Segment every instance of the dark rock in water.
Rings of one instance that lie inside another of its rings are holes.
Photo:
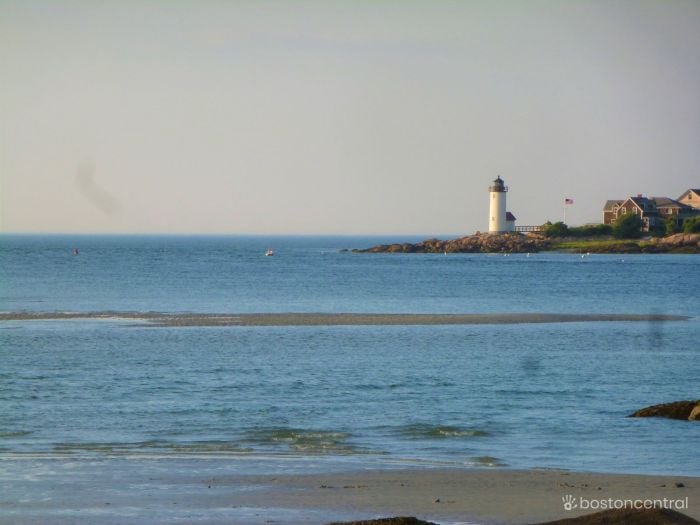
[[[700,400],[690,400],[686,401],[679,401],[655,405],[641,409],[633,413],[628,417],[661,417],[684,420],[700,420]]]
[[[619,510],[610,510],[578,517],[565,519],[539,524],[537,525],[700,525],[700,522],[690,517],[673,510],[667,509],[648,509],[644,510],[624,509]]]
[[[414,517],[391,517],[389,518],[383,518],[370,520],[332,523],[327,525],[438,525],[434,523],[421,520]]]

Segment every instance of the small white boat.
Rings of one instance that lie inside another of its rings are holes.
[[[274,255],[274,251],[272,249],[268,249],[265,254],[265,256],[272,256]]]

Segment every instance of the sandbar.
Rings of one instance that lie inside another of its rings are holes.
[[[324,326],[399,325],[455,325],[510,324],[589,322],[621,322],[683,321],[691,318],[687,316],[656,314],[606,314],[512,313],[477,313],[455,314],[431,313],[269,313],[172,313],[150,312],[117,312],[111,311],[89,312],[31,312],[24,311],[0,313],[0,321],[63,320],[123,320],[142,321],[149,326],[158,327],[229,326]]]

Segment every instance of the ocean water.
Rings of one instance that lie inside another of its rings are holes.
[[[501,256],[474,254],[355,254],[342,249],[368,246],[397,238],[305,237],[0,236],[0,311],[87,312],[95,311],[237,313],[260,312],[493,313],[593,313],[678,314],[692,317],[686,322],[606,322],[447,326],[152,327],[142,322],[120,320],[0,321],[0,484],[32,491],[30,481],[16,485],[18,472],[38,472],[57,461],[125,465],[124,461],[231,462],[239,473],[409,467],[548,468],[612,472],[700,475],[696,446],[700,439],[700,425],[661,419],[632,419],[624,417],[641,406],[682,399],[699,398],[700,356],[700,258],[692,255],[615,255],[541,254]],[[268,246],[276,251],[275,257],[263,256]]]

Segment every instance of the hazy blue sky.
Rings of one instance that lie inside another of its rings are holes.
[[[567,216],[571,224],[601,220],[603,201],[639,193],[677,197],[688,187],[700,187],[700,0],[498,1],[176,1],[0,1],[0,232],[356,233],[464,234],[488,228],[488,185],[499,173],[510,187],[508,206],[522,225],[561,219],[564,196],[576,199]]]

